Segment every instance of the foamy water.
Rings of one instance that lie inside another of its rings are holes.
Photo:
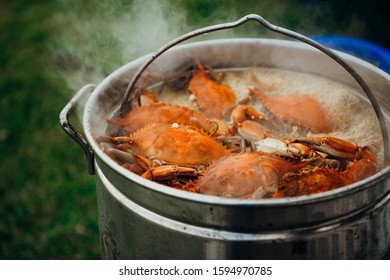
[[[259,67],[257,68],[249,68],[242,71],[235,71],[227,72],[225,77],[223,83],[229,85],[235,92],[239,101],[245,98],[250,94],[248,88],[256,87],[271,95],[282,96],[286,96],[293,93],[300,93],[313,96],[319,100],[327,113],[333,128],[332,132],[327,134],[344,139],[362,146],[370,146],[377,155],[380,166],[383,162],[383,150],[381,133],[378,121],[370,103],[363,99],[352,89],[342,84],[317,76],[271,68]],[[280,138],[295,138],[308,135],[325,135],[323,134],[316,134],[292,124],[281,124],[279,121],[277,126],[271,126],[271,132],[273,137]],[[175,103],[198,109],[194,98],[190,92],[176,93],[166,90],[158,97],[160,101]],[[249,103],[259,110],[271,116],[270,112],[267,111],[259,100],[253,99]]]

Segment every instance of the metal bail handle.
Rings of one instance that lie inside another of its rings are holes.
[[[200,35],[216,31],[235,28],[251,20],[256,21],[268,29],[274,32],[283,34],[287,36],[298,40],[310,45],[324,53],[334,60],[344,68],[357,82],[365,93],[371,104],[374,110],[380,126],[381,130],[384,149],[384,158],[385,164],[389,164],[390,162],[389,138],[386,123],[378,102],[368,85],[360,75],[346,62],[338,55],[330,49],[305,36],[293,31],[271,24],[262,17],[255,14],[251,14],[233,22],[214,25],[207,27],[201,28],[183,35],[171,41],[163,46],[154,53],[151,56],[138,70],[132,78],[126,90],[124,98],[121,104],[120,111],[122,116],[128,112],[130,103],[130,95],[134,88],[136,83],[142,74],[152,62],[165,52],[174,46],[184,41]]]
[[[75,95],[62,110],[60,114],[60,125],[68,135],[80,145],[84,151],[87,159],[88,168],[88,172],[91,176],[95,174],[94,159],[94,154],[92,149],[82,134],[79,133],[71,124],[68,119],[70,113],[75,109],[79,102],[85,94],[89,94],[94,90],[96,86],[92,84],[88,84],[81,88]]]

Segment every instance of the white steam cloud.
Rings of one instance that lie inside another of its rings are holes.
[[[173,38],[178,37],[185,28],[185,23],[186,11],[178,5],[170,5],[163,1],[155,1],[152,5],[148,5],[142,0],[135,0],[131,7],[131,17],[124,14],[119,18],[115,20],[111,23],[112,34],[117,37],[122,46],[126,46],[123,51],[124,58],[134,58],[147,53],[152,52]]]
[[[190,30],[186,25],[186,11],[181,5],[173,5],[171,1],[153,1],[135,0],[128,4],[120,3],[113,1],[99,1],[94,5],[88,5],[89,10],[85,11],[82,3],[64,1],[63,3],[65,13],[57,15],[57,23],[61,25],[60,32],[57,36],[53,47],[55,60],[60,73],[72,91],[76,90],[87,83],[98,83],[106,76],[124,64],[141,56],[154,51],[169,41]]]
[[[168,42],[181,35],[198,28],[219,23],[224,23],[234,21],[250,13],[256,13],[277,25],[284,26],[283,21],[296,18],[302,13],[292,0],[274,5],[274,1],[251,1],[244,4],[239,1],[194,1],[166,0],[162,1],[148,0],[126,0],[116,1],[92,0],[87,2],[71,0],[61,0],[62,12],[57,15],[57,20],[59,27],[54,49],[56,62],[58,62],[61,73],[73,91],[88,83],[99,83],[106,76],[121,66],[143,55],[153,52]],[[220,31],[195,40],[229,37],[259,37],[259,34],[268,34],[264,37],[277,36],[275,32],[271,34],[263,27],[256,23],[248,23],[242,27],[225,31]],[[308,27],[312,24],[303,24]]]

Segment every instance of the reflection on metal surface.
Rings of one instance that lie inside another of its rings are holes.
[[[103,231],[101,238],[101,242],[102,258],[105,259],[113,259],[115,260],[120,259],[120,255],[117,242],[114,240],[112,235],[109,229],[107,228],[106,227]]]

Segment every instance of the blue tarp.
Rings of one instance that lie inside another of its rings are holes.
[[[316,36],[312,37],[312,39],[330,48],[348,53],[355,56],[367,61],[377,66],[377,67],[390,74],[390,51],[379,45],[374,43],[369,42],[364,40],[351,37],[343,36],[328,35],[324,36]]]

